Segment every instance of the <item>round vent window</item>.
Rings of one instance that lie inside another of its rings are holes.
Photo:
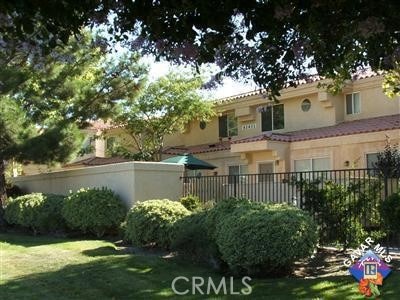
[[[206,122],[204,121],[200,121],[199,125],[200,129],[204,130],[206,127]]]
[[[311,101],[308,99],[304,99],[301,104],[301,108],[303,112],[306,112],[310,110],[311,106]]]

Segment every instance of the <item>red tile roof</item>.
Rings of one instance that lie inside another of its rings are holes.
[[[254,136],[238,140],[232,142],[233,144],[240,143],[245,143],[266,140],[286,142],[292,142],[318,139],[341,136],[365,133],[383,131],[396,129],[400,129],[400,114],[385,116],[345,122],[332,126],[296,131],[285,133],[279,133],[267,132]]]
[[[215,152],[219,151],[230,150],[230,147],[231,141],[222,141],[222,142],[207,144],[198,145],[185,147],[178,147],[180,146],[174,147],[168,147],[163,150],[164,155],[165,154],[178,155],[185,153],[192,153],[190,154],[202,153]]]
[[[81,160],[65,165],[64,167],[69,167],[82,165],[87,166],[95,166],[111,164],[126,162],[132,161],[131,159],[127,159],[120,157],[93,157]]]

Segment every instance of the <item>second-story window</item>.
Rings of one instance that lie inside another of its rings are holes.
[[[346,114],[349,115],[353,114],[357,114],[361,112],[361,108],[360,93],[352,93],[346,95]]]
[[[238,134],[237,118],[235,117],[234,113],[230,113],[219,117],[219,137],[226,137],[237,136]]]
[[[277,105],[269,106],[265,107],[261,113],[262,131],[268,131],[282,129],[284,128],[284,106],[283,104],[279,104]]]

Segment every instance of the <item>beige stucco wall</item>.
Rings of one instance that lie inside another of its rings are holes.
[[[359,92],[361,101],[361,111],[359,114],[349,115],[345,114],[345,121],[348,121],[361,119],[382,116],[387,115],[391,115],[400,113],[400,97],[396,97],[393,99],[389,99],[382,91],[382,84],[381,77],[374,77],[356,81],[347,88],[342,95],[342,100],[345,104],[345,94],[355,92]]]
[[[329,157],[331,160],[331,169],[362,168],[366,168],[366,154],[379,152],[383,150],[388,136],[392,144],[400,143],[400,130],[391,130],[389,131],[385,131],[352,135],[313,140],[307,141],[294,142],[290,144],[290,170],[294,171],[294,160],[310,158],[316,158]],[[350,162],[348,166],[344,165],[346,161]]]
[[[182,184],[180,178],[183,173],[183,165],[161,163],[143,162],[129,162],[111,165],[81,168],[83,169],[68,170],[44,174],[17,177],[13,179],[15,184],[22,188],[26,192],[36,192],[51,193],[67,195],[71,190],[75,191],[81,188],[92,187],[108,187],[118,194],[128,207],[139,201],[161,198],[165,198],[176,200],[181,197],[182,189]]]
[[[201,171],[203,175],[213,175],[216,171],[218,175],[224,175],[228,174],[228,170],[229,166],[234,165],[248,165],[247,160],[237,153],[232,153],[229,151],[220,151],[216,152],[203,153],[195,154],[196,157],[205,161],[217,167],[216,169],[212,170],[203,170]]]

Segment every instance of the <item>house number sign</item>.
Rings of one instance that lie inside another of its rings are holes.
[[[256,123],[250,123],[252,124],[248,124],[242,125],[242,130],[256,129]]]

